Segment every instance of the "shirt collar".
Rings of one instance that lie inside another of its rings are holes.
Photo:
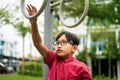
[[[57,56],[57,59],[60,61],[62,61],[66,63],[70,62],[74,60],[74,56],[73,58],[72,56],[68,58],[64,58]]]

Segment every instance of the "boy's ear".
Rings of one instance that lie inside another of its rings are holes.
[[[73,53],[78,49],[78,45],[73,45]]]

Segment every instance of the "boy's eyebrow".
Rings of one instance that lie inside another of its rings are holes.
[[[61,39],[63,40],[56,40],[59,41],[68,41],[65,39]]]

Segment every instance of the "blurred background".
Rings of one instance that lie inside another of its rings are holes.
[[[79,60],[85,62],[89,67],[94,80],[120,80],[120,35],[119,37],[120,31],[120,0],[89,0],[89,8],[87,16],[85,18],[81,24],[76,27],[72,28],[68,28],[63,25],[60,20],[58,10],[59,10],[59,6],[52,7],[51,9],[52,19],[53,17],[52,24],[52,30],[53,40],[52,40],[54,43],[55,36],[60,32],[66,30],[75,33],[79,38],[80,42],[79,49],[75,52],[74,57],[75,57]],[[1,1],[0,6],[0,76],[1,80],[8,80],[5,76],[10,76],[8,78],[12,80],[24,79],[28,78],[28,80],[32,80],[43,79],[43,63],[41,55],[38,52],[34,46],[32,42],[31,35],[29,20],[24,17],[21,11],[20,4],[21,2],[17,0],[3,0],[5,1]],[[73,24],[79,21],[84,9],[85,1],[83,0],[71,0],[66,3],[64,3],[63,7],[63,18],[67,24]],[[44,20],[44,11],[38,18],[38,22],[39,30],[44,42],[44,32],[45,34],[44,25],[45,25]],[[32,4],[39,10],[43,2],[43,0],[26,0],[25,3],[25,7],[26,5],[27,4]],[[59,0],[57,0],[52,0],[52,2],[55,2]],[[13,76],[16,77],[16,79],[13,79]],[[52,48],[54,49],[54,45],[52,45],[53,47]],[[49,31],[48,34],[49,36]]]

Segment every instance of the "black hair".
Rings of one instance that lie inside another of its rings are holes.
[[[62,31],[64,32],[59,33],[56,38],[56,42],[62,35],[65,35],[68,42],[72,42],[72,45],[79,45],[79,41],[78,37],[74,34],[70,32],[66,31]]]

